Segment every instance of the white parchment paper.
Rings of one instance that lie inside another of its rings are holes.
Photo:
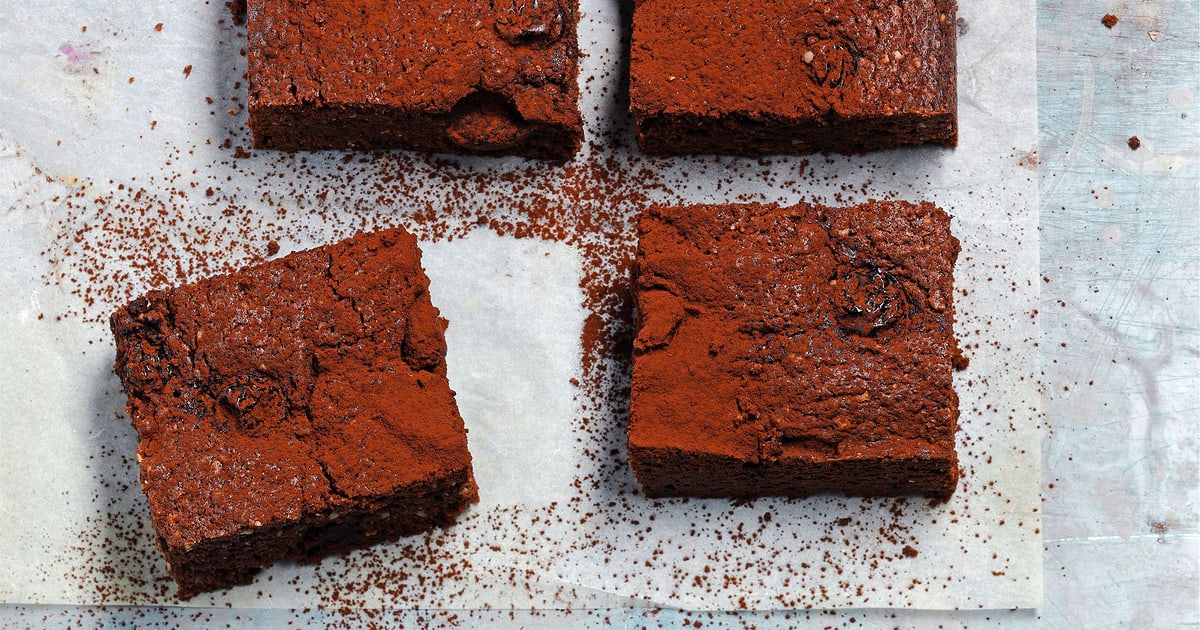
[[[244,126],[244,37],[218,2],[116,6],[96,0],[54,0],[0,14],[0,239],[4,246],[0,280],[0,600],[37,603],[177,603],[148,523],[132,457],[136,440],[126,418],[104,317],[123,300],[145,289],[235,267],[262,255],[264,235],[278,239],[285,253],[382,225],[404,224],[421,236],[435,303],[449,320],[450,378],[466,421],[483,499],[456,527],[308,566],[280,564],[264,572],[253,585],[195,598],[186,605],[276,607],[343,606],[445,608],[672,606],[703,609],[840,607],[1033,608],[1042,600],[1035,305],[1038,296],[1033,8],[1031,0],[961,1],[959,31],[960,148],[910,148],[857,157],[645,159],[630,148],[621,87],[624,22],[617,0],[584,0],[581,33],[585,117],[592,146],[566,167],[529,162],[399,155],[250,153]],[[519,208],[534,196],[559,209],[554,220],[582,224],[590,207],[614,208],[628,220],[644,202],[746,201],[852,203],[874,197],[929,199],[950,211],[963,249],[957,270],[959,333],[972,365],[957,377],[962,413],[959,449],[965,475],[949,503],[817,497],[802,501],[649,501],[640,496],[624,464],[620,365],[595,368],[607,395],[580,390],[587,278],[615,270],[632,239],[602,233],[550,240],[501,236],[478,223],[530,220]],[[608,262],[583,255],[607,239],[615,252]],[[599,197],[573,184],[601,182]]]

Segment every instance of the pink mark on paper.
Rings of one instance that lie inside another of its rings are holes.
[[[59,44],[58,51],[66,60],[69,65],[77,65],[85,63],[99,54],[94,51],[90,51],[76,46],[70,43]]]
[[[78,63],[85,57],[81,52],[69,43],[65,43],[58,46],[58,51],[66,57],[68,62],[73,64]]]
[[[95,50],[90,50],[86,44],[80,46],[66,41],[58,46],[56,59],[61,60],[63,69],[70,74],[86,74],[90,68],[91,73],[99,74],[99,70],[95,64],[96,60],[101,57],[101,53]]]

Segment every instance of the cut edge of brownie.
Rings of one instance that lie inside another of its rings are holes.
[[[502,96],[487,92],[474,92],[447,114],[405,113],[399,110],[382,106],[331,105],[310,103],[283,105],[258,106],[250,110],[250,125],[255,148],[285,151],[352,150],[385,150],[398,149],[424,152],[501,157],[510,156],[559,161],[570,159],[582,147],[582,121],[576,119],[573,124],[525,121]],[[455,134],[454,127],[466,119],[475,131]]]
[[[732,114],[713,118],[687,113],[655,113],[635,111],[638,146],[645,153],[655,155],[673,155],[696,153],[747,156],[779,154],[805,154],[827,151],[848,154],[857,154],[902,146],[928,144],[956,147],[958,143],[957,114],[951,110],[943,112],[855,118],[783,119],[775,117]]]
[[[304,564],[316,563],[327,557],[342,554],[432,529],[449,527],[473,503],[478,501],[477,487],[469,469],[448,479],[387,497],[377,497],[375,502],[348,510],[310,516],[297,522],[267,525],[204,541],[192,548],[170,547],[161,536],[156,540],[166,559],[169,571],[178,585],[178,598],[188,599],[202,593],[251,583],[260,571],[281,561],[291,560]]]
[[[799,458],[750,463],[740,459],[714,454],[693,452],[675,448],[645,448],[630,445],[630,462],[635,476],[647,497],[655,498],[679,497],[748,499],[773,496],[801,498],[819,494],[838,494],[861,497],[918,495],[941,501],[948,499],[956,488],[959,475],[956,452],[952,450],[942,454],[891,458],[851,458],[820,462]]]

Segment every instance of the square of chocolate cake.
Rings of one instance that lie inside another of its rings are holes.
[[[635,286],[638,313],[628,431],[629,457],[635,476],[648,496],[751,497],[772,495],[798,497],[829,491],[853,495],[921,495],[944,499],[954,492],[959,474],[955,446],[959,402],[952,385],[952,368],[962,360],[954,335],[953,270],[960,245],[950,231],[950,216],[930,203],[874,202],[852,207],[731,205],[650,208],[640,217]]]
[[[578,0],[448,0],[441,2],[381,2],[374,0],[247,0],[249,123],[256,148],[288,150],[343,149],[407,149],[423,151],[565,159],[575,154],[582,141],[582,125],[578,105]]]
[[[304,562],[449,524],[477,497],[465,429],[446,376],[444,322],[432,304],[415,237],[397,228],[290,255],[235,272],[140,296],[110,317],[116,344],[116,371],[128,396],[127,411],[137,432],[141,482],[160,547],[182,598],[250,581],[258,570],[284,558]]]
[[[867,0],[637,0],[632,37],[630,95],[640,148],[651,154],[711,153],[743,155],[807,153],[826,150],[854,153],[907,144],[957,145],[956,46],[956,0],[893,1]]]

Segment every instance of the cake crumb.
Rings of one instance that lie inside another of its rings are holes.
[[[1141,142],[1138,136],[1135,135],[1130,137],[1127,142],[1130,149],[1135,151],[1139,149],[1141,145]]]
[[[916,557],[920,554],[915,548],[909,545],[905,545],[902,550],[903,556],[910,558]]]
[[[246,4],[246,0],[231,0],[224,3],[225,5],[230,11],[234,25],[241,25],[245,22]]]
[[[970,359],[959,349],[951,358],[952,367],[957,371],[965,370],[970,364]]]
[[[280,250],[280,244],[275,240],[270,240],[267,244],[267,256],[275,256]]]
[[[1105,27],[1111,29],[1118,23],[1119,19],[1116,15],[1110,14],[1105,14],[1101,21]]]

